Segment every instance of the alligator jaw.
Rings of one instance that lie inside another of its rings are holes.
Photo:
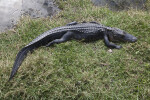
[[[136,42],[137,40],[137,38],[130,34],[126,33],[123,39],[123,41],[130,42]]]

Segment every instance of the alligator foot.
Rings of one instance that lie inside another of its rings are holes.
[[[122,47],[123,46],[116,45],[115,49],[116,48],[117,49],[121,49]]]
[[[119,49],[123,47],[110,42],[108,39],[108,37],[105,33],[104,35],[104,41],[106,46],[112,48]]]

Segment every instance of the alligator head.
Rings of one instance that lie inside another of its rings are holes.
[[[112,41],[118,41],[131,42],[136,42],[137,40],[137,38],[130,34],[118,28],[111,28],[110,30],[109,28],[108,34],[109,40]]]

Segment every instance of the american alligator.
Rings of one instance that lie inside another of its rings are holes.
[[[68,41],[72,39],[78,40],[91,41],[100,39],[104,39],[105,45],[110,48],[114,48],[119,49],[122,47],[120,46],[110,42],[111,41],[122,41],[133,42],[137,41],[137,38],[120,29],[117,28],[107,27],[103,25],[96,22],[84,22],[80,23],[76,22],[72,22],[64,26],[55,28],[47,31],[40,35],[27,45],[18,52],[20,53],[18,53],[14,64],[12,70],[9,80],[11,80],[16,73],[18,69],[27,55],[27,53],[32,51],[37,48],[41,46],[45,46],[48,47],[53,45],[57,43],[60,43]]]

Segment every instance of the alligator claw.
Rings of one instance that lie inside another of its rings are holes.
[[[122,46],[116,46],[116,49],[118,49],[122,48]]]

